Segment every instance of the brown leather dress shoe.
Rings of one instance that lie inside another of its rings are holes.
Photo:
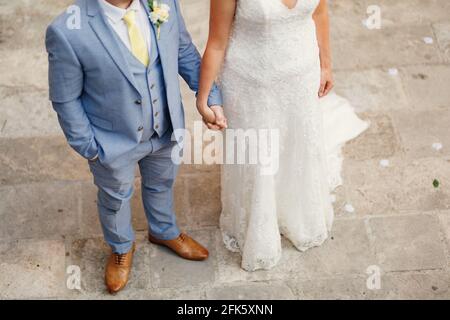
[[[154,244],[165,246],[169,248],[181,257],[185,259],[197,261],[201,261],[207,259],[209,255],[209,253],[207,249],[186,234],[181,233],[179,237],[175,239],[171,240],[161,240],[156,238],[149,234],[149,241]]]
[[[129,252],[124,254],[120,254],[112,253],[108,261],[106,266],[105,279],[105,283],[109,292],[109,293],[113,294],[118,292],[125,287],[128,281],[132,266],[133,255],[135,251],[135,243]]]

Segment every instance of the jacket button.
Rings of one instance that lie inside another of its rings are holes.
[[[156,131],[158,128],[159,130],[159,125],[157,123],[155,126]]]
[[[154,115],[156,118],[159,114],[158,110],[157,113],[156,111]]]
[[[156,104],[156,103],[158,100],[159,99],[155,99],[151,102],[154,104]]]
[[[150,88],[151,90],[154,89],[155,85],[156,84],[151,84]]]
[[[143,126],[140,126],[137,131],[142,131],[144,129]]]
[[[142,104],[142,100],[137,100],[136,99],[135,104],[140,105]]]

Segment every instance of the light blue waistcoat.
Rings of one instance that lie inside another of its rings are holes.
[[[143,133],[141,142],[147,141],[151,139],[153,144],[166,143],[169,141],[158,141],[158,139],[164,136],[164,138],[171,135],[173,130],[170,121],[170,116],[167,102],[167,98],[162,67],[156,43],[157,39],[153,30],[151,27],[151,44],[149,53],[150,59],[148,68],[142,64],[123,43],[117,35],[115,36],[121,50],[133,75],[142,95],[141,103],[136,106],[142,108],[144,121],[142,126]]]

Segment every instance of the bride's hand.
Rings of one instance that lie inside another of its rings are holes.
[[[331,68],[322,68],[321,71],[321,77],[320,88],[318,94],[319,98],[325,97],[331,91],[334,86],[334,82]]]

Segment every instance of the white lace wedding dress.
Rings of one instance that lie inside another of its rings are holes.
[[[333,209],[331,201],[331,191],[341,183],[340,177],[341,159],[340,150],[342,144],[358,135],[367,128],[367,124],[357,117],[347,101],[335,95],[319,100],[320,67],[318,46],[312,15],[320,0],[299,0],[295,8],[289,9],[279,0],[238,0],[235,22],[220,81],[223,92],[225,109],[230,129],[279,129],[279,170],[273,175],[261,174],[262,166],[250,164],[241,165],[231,164],[222,166],[222,203],[221,228],[227,249],[242,253],[242,268],[249,271],[273,268],[281,257],[281,244],[280,233],[287,238],[301,251],[320,245],[327,239],[333,220]]]

